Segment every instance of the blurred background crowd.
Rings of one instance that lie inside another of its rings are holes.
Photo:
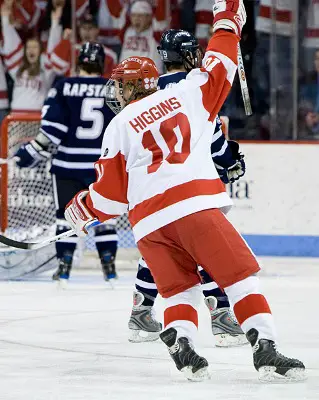
[[[8,112],[29,112],[40,111],[48,90],[56,80],[76,73],[76,58],[78,49],[84,41],[98,41],[104,45],[106,55],[105,74],[106,78],[118,62],[131,55],[147,56],[155,61],[161,74],[165,72],[157,53],[157,46],[162,32],[169,28],[181,28],[194,33],[204,50],[211,34],[212,12],[212,0],[14,0],[0,0],[1,14],[0,61],[0,122]],[[248,17],[243,33],[241,44],[254,115],[245,117],[238,78],[221,112],[230,118],[230,135],[235,139],[274,140],[310,140],[319,139],[319,0],[244,0]]]

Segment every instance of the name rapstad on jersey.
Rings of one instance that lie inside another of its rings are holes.
[[[66,96],[71,96],[76,97],[74,96],[83,97],[105,97],[106,95],[106,89],[105,85],[99,84],[74,83],[72,84],[68,82],[65,82],[63,86],[63,95]]]

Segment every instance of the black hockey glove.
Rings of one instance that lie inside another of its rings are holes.
[[[215,166],[221,180],[225,184],[234,182],[244,175],[246,170],[244,159],[244,155],[239,152],[239,145],[236,141],[228,140],[228,146],[232,153],[232,157],[234,160],[234,164],[228,167],[229,168],[224,168],[215,163]]]
[[[21,168],[25,168],[27,167],[32,168],[39,164],[40,162],[45,160],[50,157],[50,153],[45,150],[40,143],[35,140],[33,140],[30,142],[22,145],[13,157],[16,159],[16,164]]]

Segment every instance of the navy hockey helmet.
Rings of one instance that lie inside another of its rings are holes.
[[[194,35],[184,30],[171,29],[164,32],[161,37],[160,44],[157,48],[162,60],[166,64],[179,64],[184,66],[187,71],[200,67],[201,59],[202,59],[201,54],[200,47],[197,40]]]
[[[102,75],[104,71],[104,67],[105,53],[102,45],[92,42],[88,42],[83,44],[80,51],[78,58],[78,67],[81,67],[89,73],[99,73]]]

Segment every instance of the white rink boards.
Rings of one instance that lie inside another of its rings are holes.
[[[143,344],[130,344],[127,340],[127,323],[131,306],[131,293],[134,281],[134,269],[123,270],[115,291],[106,288],[99,271],[76,271],[66,291],[59,291],[49,279],[49,275],[41,276],[30,282],[0,282],[0,400],[151,400],[196,400],[205,399],[228,400],[236,399],[245,400],[299,400],[319,398],[319,325],[317,313],[319,306],[319,270],[318,259],[299,259],[267,258],[262,261],[265,266],[261,276],[263,289],[268,298],[277,323],[280,340],[280,349],[285,355],[300,358],[308,368],[308,381],[297,384],[260,384],[253,366],[251,351],[248,345],[239,348],[221,349],[214,348],[208,312],[203,303],[200,312],[200,330],[197,350],[209,360],[212,377],[210,381],[199,383],[187,382],[174,367],[164,346],[159,342]],[[162,304],[160,299],[157,303],[157,317],[162,319]]]

